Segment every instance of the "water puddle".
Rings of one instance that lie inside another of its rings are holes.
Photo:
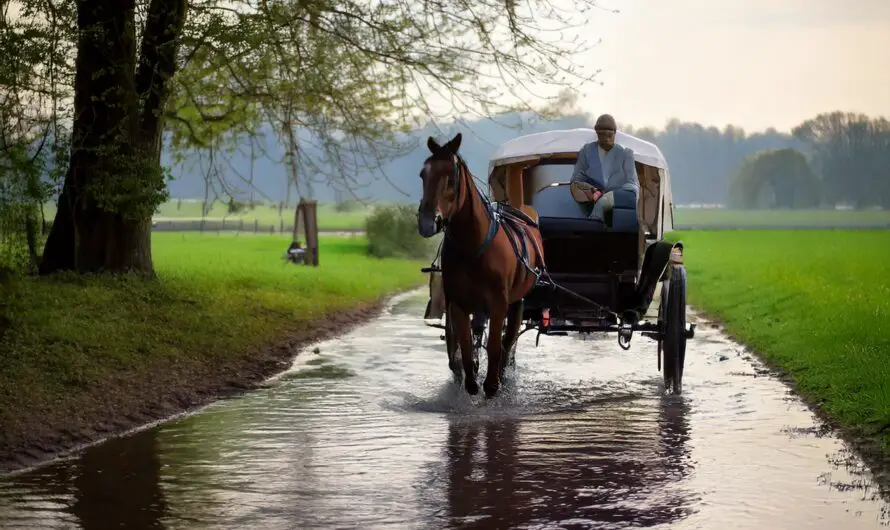
[[[885,504],[877,498],[866,468],[816,421],[811,413],[762,367],[711,326],[701,325],[689,347],[683,397],[663,396],[654,343],[638,336],[629,352],[621,350],[612,336],[544,337],[536,350],[532,333],[521,338],[516,369],[498,399],[471,398],[451,383],[439,330],[422,326],[423,297],[408,297],[380,319],[300,357],[293,368],[263,390],[210,407],[197,414],[88,449],[80,456],[0,480],[0,528],[386,528],[630,528],[731,529],[875,528],[890,521]]]

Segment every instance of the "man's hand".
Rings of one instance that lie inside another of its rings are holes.
[[[594,190],[589,190],[585,192],[586,197],[592,202],[595,202],[603,195],[601,191],[597,189],[592,189]]]

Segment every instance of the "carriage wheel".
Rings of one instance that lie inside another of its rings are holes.
[[[681,265],[672,265],[669,278],[663,282],[659,318],[663,333],[661,346],[662,354],[662,367],[665,389],[671,391],[675,394],[681,394],[686,348],[686,269]]]

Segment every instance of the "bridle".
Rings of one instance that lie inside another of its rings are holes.
[[[460,210],[461,193],[463,186],[461,186],[461,169],[463,162],[457,154],[452,154],[452,160],[453,170],[450,176],[451,181],[451,188],[454,198],[452,202],[453,206],[447,216],[441,214],[437,214],[437,232],[444,230],[450,224],[451,218]],[[421,171],[422,176],[426,178],[425,172],[426,168]]]
[[[445,232],[443,243],[450,238],[449,228],[453,216],[460,210],[462,197],[461,170],[466,164],[458,154],[452,154],[453,169],[451,186],[454,196],[453,207],[447,216],[438,215],[436,221],[437,228],[436,232]],[[490,202],[479,191],[477,187],[473,186],[483,204],[484,209],[489,221],[489,226],[483,241],[473,254],[475,258],[480,257],[492,244],[501,224],[499,215],[494,211]],[[472,182],[468,182],[468,186],[472,186]]]

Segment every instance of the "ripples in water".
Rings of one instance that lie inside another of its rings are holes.
[[[825,455],[846,455],[840,442],[818,429],[811,414],[776,381],[758,374],[763,369],[745,359],[740,349],[705,325],[690,344],[684,396],[664,396],[656,369],[654,344],[638,337],[630,353],[618,349],[613,337],[544,338],[540,348],[526,335],[520,345],[516,371],[498,399],[472,398],[450,381],[439,331],[424,327],[419,320],[425,300],[411,297],[373,324],[299,357],[293,369],[263,390],[207,408],[199,414],[91,448],[78,457],[0,480],[0,527],[67,528],[617,528],[640,527],[788,529],[809,528],[873,528],[887,519],[882,502],[863,494],[869,480],[853,456],[844,465],[827,461]]]

